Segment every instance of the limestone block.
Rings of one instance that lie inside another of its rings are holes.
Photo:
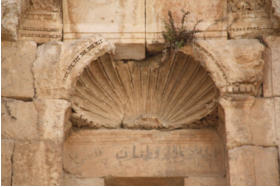
[[[263,85],[264,91],[264,97],[280,96],[280,80],[279,76],[280,72],[280,37],[274,36],[269,36],[264,39],[266,43],[268,46],[265,52],[265,60],[266,60],[264,76],[264,81]]]
[[[145,1],[123,0],[110,0],[100,1],[82,0],[78,1],[74,0],[63,0],[63,31],[64,39],[74,39],[100,34],[105,38],[111,41],[122,45],[117,45],[117,48],[120,53],[118,57],[123,54],[121,58],[134,59],[141,59],[145,58]],[[127,44],[133,44],[138,46],[130,49],[130,45],[124,45]],[[130,52],[125,51],[128,47]]]
[[[61,145],[48,141],[49,142],[37,141],[35,142],[17,142],[15,145],[15,149],[13,159],[13,185],[37,185],[35,186],[44,185],[61,185],[63,180],[62,161],[62,149]]]
[[[197,22],[201,19],[201,23],[198,24],[196,28],[202,32],[197,34],[197,38],[226,38],[226,23],[225,19],[226,15],[226,1],[222,0],[164,0],[146,0],[146,36],[147,44],[155,44],[159,42],[163,42],[163,40],[161,32],[165,30],[164,26],[164,21],[168,21],[168,11],[171,11],[175,21],[175,24],[180,24],[183,13],[179,10],[189,11],[190,13],[187,17],[185,23],[186,28],[192,30]]]
[[[240,100],[228,99],[221,99],[220,102],[225,112],[225,119],[226,137],[227,147],[230,148],[242,145],[250,144],[267,146],[272,145],[277,145],[276,134],[276,129],[274,119],[275,112],[274,109],[274,99],[265,99],[250,97],[246,97],[248,98]]]
[[[12,176],[12,161],[14,146],[14,142],[10,140],[6,140],[2,139],[1,142],[1,184],[4,186],[11,186]]]
[[[73,131],[64,144],[64,152],[63,156],[64,168],[67,173],[85,178],[93,178],[107,176],[130,177],[170,177],[194,175],[222,175],[225,173],[224,162],[224,149],[219,137],[214,130],[190,130],[162,131],[152,130],[148,131],[138,130],[94,130],[90,129],[86,130]]]
[[[137,60],[143,60],[145,57],[145,49],[144,44],[125,44],[119,43],[121,44],[116,44],[116,49],[114,54],[113,57],[116,60],[125,60],[127,59],[132,60],[130,59]]]
[[[1,112],[2,122],[2,138],[12,139],[23,140],[27,140],[38,139],[39,137],[37,122],[37,112],[33,103],[34,102],[26,102],[10,99],[2,99],[1,106],[2,114]]]
[[[256,0],[228,0],[228,33],[230,38],[239,38],[243,37],[246,38],[250,37],[253,38],[260,35],[272,33],[275,28],[277,28],[277,25],[274,25],[271,18],[271,11],[272,13],[270,1]]]
[[[30,41],[28,42],[19,41],[17,42],[1,42],[2,50],[2,58],[1,56],[2,64],[1,62],[2,68],[2,87],[1,85],[2,91],[1,90],[2,96],[24,99],[32,98],[34,95],[33,79],[32,70],[32,65],[35,60],[36,56],[36,50],[37,48],[36,43]]]
[[[216,85],[220,90],[222,94],[227,93],[234,94],[238,94],[242,93],[247,94],[257,95],[259,89],[262,82],[264,61],[262,57],[265,48],[258,40],[252,39],[241,39],[239,40],[199,40],[194,44],[194,48],[190,49],[189,45],[181,49],[184,53],[189,54],[196,58],[210,73]]]
[[[39,99],[35,101],[35,105],[37,110],[39,114],[39,121],[38,125],[40,130],[40,135],[42,139],[46,140],[50,140],[54,141],[58,143],[62,143],[67,130],[67,125],[69,126],[70,121],[69,120],[70,116],[69,113],[71,112],[70,107],[70,103],[65,100],[47,99]]]
[[[226,178],[221,176],[213,177],[203,177],[197,176],[199,177],[188,177],[184,179],[184,185],[187,186],[226,186]]]
[[[278,162],[277,147],[266,147],[268,148],[253,146],[242,146],[228,151],[229,159],[229,173],[230,185],[252,185],[250,186],[259,185],[279,185]]]
[[[32,40],[38,42],[36,43],[41,43],[49,41],[58,40],[62,40],[62,21],[61,4],[61,0],[31,0],[31,4],[27,11],[25,11],[21,17],[19,27],[19,40]]]
[[[102,186],[106,185],[104,183],[104,178],[80,178],[72,175],[66,174],[64,174],[64,181],[63,185],[68,186]]]
[[[42,98],[63,99],[69,98],[70,88],[76,83],[76,79],[86,66],[90,63],[106,53],[110,52],[115,48],[112,44],[106,41],[102,38],[98,36],[84,39],[63,42],[53,41],[42,45],[38,48],[36,61],[34,62],[33,69],[35,80],[35,84],[37,96]]]

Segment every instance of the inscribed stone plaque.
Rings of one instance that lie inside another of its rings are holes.
[[[139,130],[81,130],[74,131],[66,141],[64,145],[64,170],[72,174],[82,177],[101,177],[105,176],[134,177],[155,177],[199,175],[222,175],[224,172],[224,155],[222,143],[214,130],[179,130],[175,131]]]

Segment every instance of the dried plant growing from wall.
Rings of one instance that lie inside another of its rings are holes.
[[[180,26],[175,26],[174,20],[171,11],[168,11],[168,21],[164,21],[165,27],[165,31],[162,32],[163,37],[165,41],[166,47],[166,48],[173,49],[178,49],[182,47],[187,44],[192,43],[195,39],[195,33],[201,32],[198,30],[196,30],[196,26],[202,21],[200,20],[197,22],[192,30],[187,30],[185,26],[186,20],[187,22],[187,17],[190,13],[189,11],[185,12],[184,10],[180,10],[183,12],[183,17],[182,15]]]
[[[162,62],[166,61],[169,57],[172,51],[179,49],[185,45],[193,43],[195,39],[195,34],[199,32],[201,32],[200,31],[196,29],[197,25],[203,20],[199,20],[194,26],[192,30],[190,30],[186,29],[185,24],[187,21],[187,16],[191,13],[188,11],[181,10],[183,14],[181,21],[179,26],[176,26],[171,11],[168,11],[168,20],[164,21],[165,27],[165,31],[161,32],[165,42],[165,46],[163,51],[163,55]]]

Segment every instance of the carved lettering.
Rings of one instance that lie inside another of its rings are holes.
[[[76,56],[75,56],[70,65],[70,67],[69,65],[64,76],[63,80],[66,80],[72,70],[75,66],[80,60],[82,57],[88,53],[97,46],[101,44],[104,41],[101,39],[97,41],[96,41],[93,43],[92,43],[83,50]]]

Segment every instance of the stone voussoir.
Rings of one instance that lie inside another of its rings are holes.
[[[38,98],[59,99],[69,99],[71,91],[71,87],[75,84],[76,79],[82,72],[85,67],[91,62],[95,60],[106,53],[111,53],[116,48],[109,42],[105,41],[102,37],[98,36],[94,36],[90,38],[85,38],[81,39],[62,42],[54,41],[44,44],[38,48],[37,57],[38,57],[34,63],[33,68],[34,75],[35,79],[36,97]]]

